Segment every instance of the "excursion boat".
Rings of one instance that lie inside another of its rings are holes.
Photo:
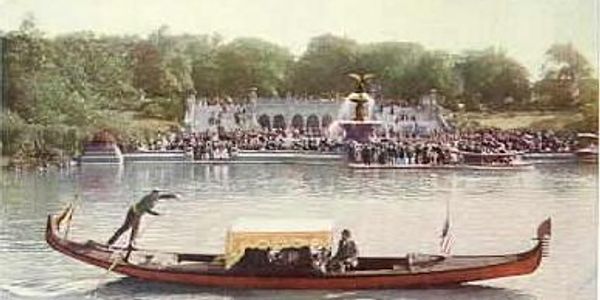
[[[476,170],[530,170],[534,168],[534,163],[522,161],[519,153],[512,152],[508,153],[486,153],[464,152],[460,152],[462,162],[458,168]]]
[[[348,167],[352,169],[390,169],[413,170],[438,170],[457,169],[459,165],[453,164],[383,164],[375,163],[371,164],[357,163],[348,163]]]
[[[232,226],[227,235],[225,254],[175,253],[134,249],[114,248],[90,240],[82,242],[67,238],[68,226],[62,229],[66,213],[57,216],[49,215],[45,235],[47,243],[55,250],[82,262],[128,276],[149,281],[174,283],[223,288],[278,289],[371,289],[423,288],[530,274],[536,270],[547,253],[551,231],[551,220],[547,219],[539,225],[534,247],[519,253],[499,255],[455,255],[449,256],[420,254],[403,257],[359,257],[357,266],[344,272],[327,271],[323,272],[302,264],[298,261],[299,254],[286,256],[288,264],[272,265],[264,256],[268,250],[284,252],[288,249],[310,249],[332,247],[332,227],[317,222],[308,228],[293,228],[294,226],[275,226],[269,229],[258,229],[264,227],[264,222],[248,226]]]
[[[582,144],[582,147],[574,152],[575,155],[578,161],[584,163],[598,163],[598,135],[591,133],[579,133],[577,136],[578,142]]]
[[[250,162],[293,163],[299,163],[297,162],[320,164],[336,164],[342,162],[344,155],[339,153],[331,152],[298,151],[294,150],[240,150],[232,159],[233,161],[242,162]]]
[[[575,155],[571,152],[554,152],[542,153],[538,153],[532,152],[534,153],[523,153],[522,158],[525,160],[533,160],[538,163],[542,161],[552,162],[563,161],[570,161],[575,159]]]
[[[123,154],[124,162],[127,163],[146,163],[167,162],[171,163],[175,162],[179,163],[188,162],[192,161],[192,155],[187,153],[182,150],[138,150],[138,151],[130,153]]]
[[[459,152],[460,163],[438,164],[381,164],[375,163],[371,164],[357,163],[349,163],[348,167],[352,169],[391,169],[414,170],[485,170],[502,170],[506,171],[511,170],[530,170],[534,168],[534,163],[522,161],[520,157],[517,153],[487,153]]]

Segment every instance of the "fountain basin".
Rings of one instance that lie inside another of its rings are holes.
[[[373,134],[374,130],[378,128],[382,125],[382,121],[369,120],[361,121],[343,120],[339,120],[338,125],[345,131],[344,141],[356,141],[362,143],[369,142]]]

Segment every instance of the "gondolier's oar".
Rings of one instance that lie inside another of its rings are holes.
[[[112,271],[122,260],[121,261],[122,258],[119,254],[118,256],[118,252],[114,252],[117,253],[117,256],[113,259],[111,264],[105,273],[100,277],[92,294],[95,296],[102,282],[106,280],[108,276]]]
[[[123,258],[121,254],[122,250],[116,250],[111,254],[111,258],[114,254],[114,258],[110,259],[111,263],[107,269],[107,270],[99,279],[93,293],[95,296],[95,294],[99,288],[101,283],[106,280],[106,279],[109,275],[119,263],[123,262]]]
[[[67,239],[70,231],[72,220],[73,215],[75,208],[75,206],[72,206],[70,210],[70,212],[66,221],[67,223],[67,228],[65,229],[64,238],[65,239]]]
[[[121,261],[121,256],[119,255],[117,255],[113,260],[112,264],[111,264],[107,270],[106,274],[110,273]]]

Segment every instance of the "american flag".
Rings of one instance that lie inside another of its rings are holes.
[[[449,216],[447,216],[442,231],[440,245],[440,252],[445,255],[450,255],[452,246],[453,246],[454,240],[452,233],[450,231],[450,223]]]

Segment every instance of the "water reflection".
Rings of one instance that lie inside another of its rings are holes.
[[[147,296],[164,296],[173,299],[242,299],[246,300],[253,299],[348,299],[421,299],[425,300],[442,299],[514,299],[521,300],[534,299],[534,297],[526,295],[519,291],[501,288],[490,287],[482,285],[467,285],[443,288],[427,289],[381,290],[345,291],[313,290],[309,291],[279,290],[228,290],[212,288],[200,288],[191,286],[172,284],[150,283],[130,278],[123,278],[101,286],[91,294],[102,298],[125,297],[135,297],[142,300]]]
[[[5,267],[0,269],[0,297],[53,297],[77,299],[87,296],[108,299],[152,298],[257,299],[271,298],[322,299],[566,299],[594,299],[596,278],[597,168],[572,164],[544,164],[529,172],[477,172],[373,170],[366,172],[335,166],[263,165],[218,165],[212,166],[181,164],[131,164],[120,168],[113,166],[87,166],[70,172],[39,174],[2,172],[0,228],[0,259]],[[400,256],[410,252],[438,252],[439,233],[444,219],[446,200],[451,203],[455,254],[492,254],[512,253],[529,249],[538,222],[552,215],[554,224],[550,255],[537,272],[529,276],[482,282],[479,286],[425,290],[335,292],[263,291],[224,291],[148,283],[106,275],[104,271],[74,261],[49,249],[42,238],[46,216],[59,210],[78,193],[82,197],[70,232],[74,238],[104,241],[120,225],[129,206],[153,187],[169,188],[182,194],[182,201],[161,204],[156,208],[164,215],[144,218],[140,247],[170,251],[185,251],[219,253],[223,250],[225,233],[230,223],[239,217],[288,218],[325,218],[336,222],[336,231],[343,227],[352,228],[362,254]],[[97,295],[91,293],[98,285]]]

